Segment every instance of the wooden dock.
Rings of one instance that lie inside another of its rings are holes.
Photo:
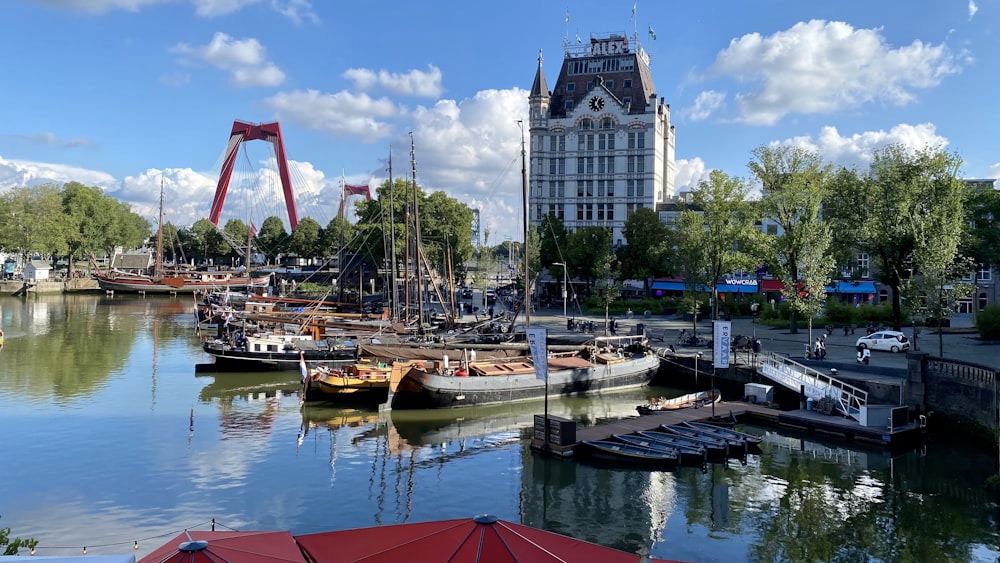
[[[919,424],[910,423],[896,428],[862,426],[857,420],[837,415],[827,415],[814,411],[802,409],[791,411],[784,411],[746,402],[720,402],[715,405],[714,413],[717,418],[734,418],[738,421],[772,426],[796,428],[811,433],[823,433],[839,437],[848,442],[856,440],[891,446],[915,442],[923,433],[924,428]],[[640,431],[657,430],[660,425],[674,425],[689,421],[705,421],[711,418],[713,411],[711,407],[701,407],[658,412],[576,429],[576,443],[561,447],[549,445],[549,451],[557,455],[571,456],[576,445],[585,440],[609,440],[615,434],[630,434]],[[532,443],[532,449],[544,450],[544,443],[536,437]]]

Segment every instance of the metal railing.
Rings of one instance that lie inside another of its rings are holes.
[[[867,404],[867,392],[824,373],[794,361],[787,357],[771,352],[761,354],[761,373],[775,382],[795,391],[803,389],[807,397],[816,400],[827,398],[832,399],[843,414],[856,420],[860,418],[861,408]]]

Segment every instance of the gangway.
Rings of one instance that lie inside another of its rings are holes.
[[[760,370],[762,374],[778,384],[795,391],[803,390],[807,398],[811,398],[816,401],[826,398],[832,399],[838,410],[844,415],[860,421],[861,408],[867,404],[867,392],[824,373],[794,361],[787,357],[773,352],[762,354]]]

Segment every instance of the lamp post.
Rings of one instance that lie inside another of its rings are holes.
[[[568,293],[567,280],[567,267],[565,263],[556,262],[552,264],[555,266],[560,266],[563,268],[564,276],[564,283],[562,289],[562,294],[564,305],[564,318],[567,317],[567,297]]]
[[[760,304],[755,301],[751,303],[750,307],[752,315],[753,339],[756,340],[756,324],[757,312]]]

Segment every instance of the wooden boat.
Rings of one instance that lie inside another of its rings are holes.
[[[678,455],[679,459],[683,462],[703,463],[706,459],[707,453],[704,448],[674,444],[652,439],[635,434],[614,434],[612,439],[629,444],[661,451],[674,452]]]
[[[678,449],[685,461],[703,461],[711,455],[715,456],[724,454],[724,450],[710,449],[702,442],[675,434],[665,432],[653,431],[638,431],[635,434],[643,438],[662,443],[672,446]]]
[[[667,466],[676,465],[680,458],[676,451],[668,451],[649,448],[617,441],[603,440],[585,440],[581,442],[586,448],[588,453],[591,457],[622,463],[637,464],[645,464],[661,466]]]
[[[223,338],[213,337],[205,338],[202,343],[203,351],[214,358],[214,365],[217,370],[229,371],[286,370],[299,370],[300,355],[309,366],[321,363],[341,363],[354,362],[357,358],[355,342],[333,338],[316,338],[317,334],[287,334],[279,332],[267,332],[258,334],[243,335],[238,333],[226,334]]]
[[[685,421],[683,425],[715,435],[728,440],[742,440],[747,447],[759,446],[763,439],[759,436],[713,425],[701,422]]]
[[[463,362],[459,365],[458,358],[414,366],[404,377],[393,393],[392,408],[444,408],[501,403],[541,398],[549,394],[564,396],[579,396],[648,385],[659,368],[659,358],[650,351],[644,336],[596,338],[595,345],[576,352],[550,354],[547,360],[548,369],[547,382],[536,378],[534,363],[531,358],[522,356],[512,358]],[[603,363],[600,356],[609,349],[615,349],[616,363]]]
[[[257,287],[267,287],[270,282],[270,275],[250,276],[229,271],[216,272],[202,271],[165,272],[161,274],[147,275],[130,273],[113,270],[94,274],[99,286],[102,290],[120,292],[173,294],[202,292],[222,289],[239,290]]]
[[[355,363],[348,364],[339,369],[333,369],[325,365],[309,370],[309,374],[303,383],[305,401],[337,401],[368,402],[374,404],[384,403],[388,396],[390,382],[394,371],[399,374],[403,369],[408,369],[411,362],[387,363],[363,359]]]
[[[717,390],[692,393],[670,399],[662,398],[652,398],[648,404],[639,405],[635,408],[641,415],[652,414],[657,412],[675,410],[689,408],[698,408],[710,406],[713,403],[718,403],[721,399],[721,393]]]
[[[700,440],[717,445],[721,445],[724,450],[728,453],[731,447],[742,450],[746,448],[746,443],[742,440],[732,440],[707,432],[682,425],[667,425],[661,424],[660,427],[663,431],[678,434],[693,439]]]

